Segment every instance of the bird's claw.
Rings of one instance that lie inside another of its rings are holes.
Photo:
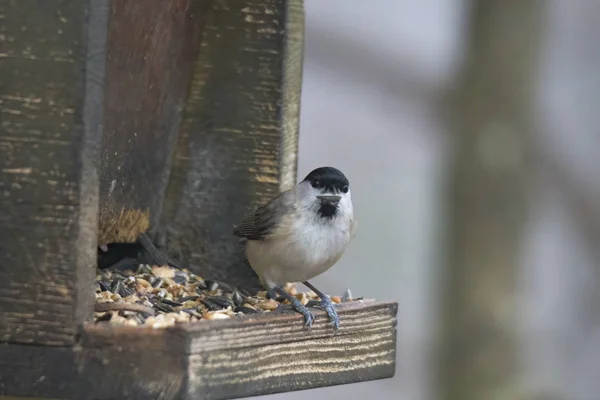
[[[321,300],[320,308],[323,308],[327,313],[330,320],[330,324],[332,324],[334,328],[334,330],[338,330],[339,328],[339,317],[336,310],[335,309],[334,305],[328,296],[324,296]]]
[[[303,315],[305,321],[304,324],[307,328],[310,333],[310,331],[315,318],[313,314],[298,300],[294,297],[290,297],[291,299],[291,304],[294,309],[299,313]]]

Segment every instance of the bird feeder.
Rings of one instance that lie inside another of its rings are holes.
[[[303,325],[303,317],[292,311],[273,312],[159,328],[94,323],[98,247],[162,241],[166,254],[195,274],[251,290],[259,287],[257,277],[245,261],[243,247],[232,234],[233,224],[253,208],[295,183],[304,22],[302,0],[0,0],[0,281],[0,395],[54,398],[225,399],[350,383],[394,376],[397,303],[364,300],[339,304],[340,331],[334,332],[324,311],[315,311],[316,320],[310,332]]]

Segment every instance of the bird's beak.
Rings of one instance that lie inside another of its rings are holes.
[[[341,197],[340,195],[336,195],[330,194],[332,195],[318,195],[317,198],[322,201],[328,203],[334,204],[338,203],[341,199]]]

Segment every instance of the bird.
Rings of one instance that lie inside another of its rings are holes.
[[[243,217],[241,223],[234,227],[233,234],[246,240],[246,258],[271,296],[277,294],[288,300],[295,310],[304,316],[304,325],[310,330],[315,316],[295,297],[286,292],[282,287],[287,283],[302,283],[315,293],[320,299],[320,307],[326,311],[334,330],[338,331],[340,321],[336,310],[330,298],[312,285],[309,280],[328,270],[340,260],[356,233],[357,223],[354,214],[349,179],[338,169],[327,165],[312,170],[305,178],[292,188],[282,192],[265,204]]]

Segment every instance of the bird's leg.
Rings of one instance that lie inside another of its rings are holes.
[[[304,316],[305,321],[305,325],[308,329],[310,331],[312,324],[314,320],[314,315],[295,297],[291,295],[284,290],[276,286],[273,289],[274,291],[282,296],[287,300],[288,300],[293,307],[296,311]]]
[[[307,281],[303,282],[303,284],[313,291],[321,300],[321,306],[327,313],[332,324],[333,324],[334,330],[339,330],[339,319],[338,315],[330,298],[326,295],[317,289],[311,284]]]

